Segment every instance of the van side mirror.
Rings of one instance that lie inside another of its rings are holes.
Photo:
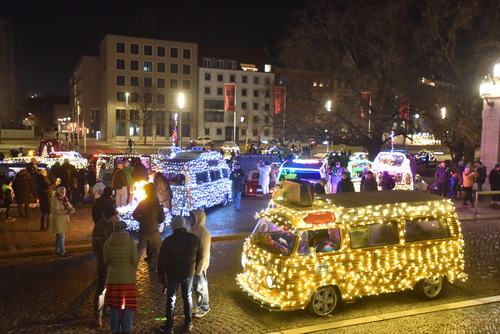
[[[309,247],[309,254],[314,257],[315,255],[316,257],[316,248],[314,247]]]

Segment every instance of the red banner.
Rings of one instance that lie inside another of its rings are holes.
[[[236,84],[225,84],[224,89],[224,94],[225,98],[224,103],[224,111],[235,112],[235,101],[236,97],[235,92],[236,94]]]
[[[361,98],[366,101],[366,102],[370,107],[371,105],[371,92],[361,92]],[[361,117],[365,117],[370,113],[370,109],[362,104],[361,107]]]
[[[281,86],[274,88],[274,100],[275,114],[279,114],[285,111],[285,96],[286,92],[285,91],[285,87]]]

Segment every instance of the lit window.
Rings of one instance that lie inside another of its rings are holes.
[[[143,67],[145,72],[152,72],[153,68],[153,65],[151,61],[145,61],[144,63],[144,67]]]

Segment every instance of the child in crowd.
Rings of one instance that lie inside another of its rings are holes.
[[[6,179],[5,184],[2,185],[3,201],[3,207],[5,210],[5,221],[10,222],[16,221],[15,220],[15,218],[11,218],[10,215],[10,208],[14,201],[13,196],[12,180],[7,180]]]
[[[450,177],[449,182],[450,189],[448,194],[448,198],[453,199],[457,198],[458,182],[458,175],[457,173],[453,173]]]

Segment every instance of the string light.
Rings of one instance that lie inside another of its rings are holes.
[[[340,249],[332,252],[313,254],[299,254],[297,245],[290,256],[272,253],[256,244],[252,234],[244,243],[242,257],[243,272],[237,275],[237,282],[246,293],[263,307],[272,310],[293,310],[306,308],[315,289],[324,286],[337,286],[344,300],[383,293],[412,289],[422,279],[437,276],[446,276],[449,281],[464,280],[467,276],[464,272],[464,243],[458,218],[453,203],[448,199],[442,199],[404,203],[370,205],[353,208],[345,208],[335,203],[335,195],[315,197],[314,208],[297,207],[289,205],[282,201],[274,199],[268,208],[256,214],[255,218],[269,221],[280,229],[293,233],[298,241],[304,231],[312,231],[320,229],[339,228],[342,237]],[[399,243],[367,248],[352,248],[350,237],[354,226],[359,227],[382,223],[397,223],[399,232]],[[416,242],[405,242],[405,222],[424,220],[435,220],[439,218],[446,221],[449,228],[450,237]],[[324,212],[331,212],[332,217],[329,221],[309,219],[313,215],[324,216]],[[266,282],[274,282],[272,287],[267,286]]]

